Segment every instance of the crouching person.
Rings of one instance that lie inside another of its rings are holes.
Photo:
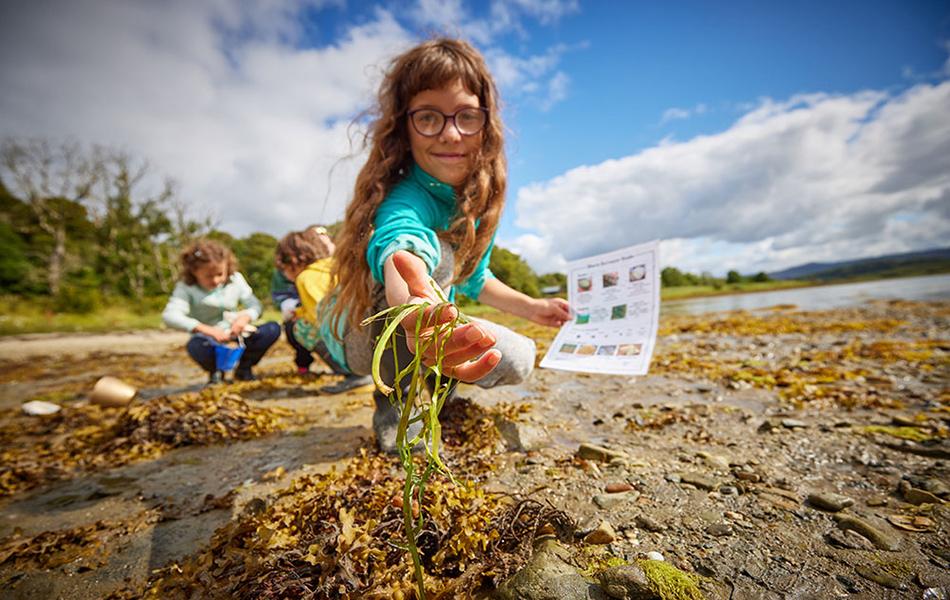
[[[180,255],[180,277],[162,314],[163,321],[167,326],[193,334],[186,347],[190,357],[209,374],[209,384],[221,381],[222,373],[218,371],[215,347],[243,338],[245,349],[235,369],[235,379],[243,381],[256,380],[252,369],[280,336],[280,326],[274,322],[267,322],[255,328],[250,324],[261,315],[262,305],[241,273],[237,271],[237,261],[231,250],[217,241],[203,239],[193,242]]]

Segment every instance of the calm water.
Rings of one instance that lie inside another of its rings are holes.
[[[904,278],[777,291],[698,298],[663,302],[661,312],[668,314],[698,314],[734,310],[754,310],[782,304],[792,304],[803,310],[820,310],[859,305],[871,300],[884,299],[927,300],[950,300],[950,274],[922,277]]]

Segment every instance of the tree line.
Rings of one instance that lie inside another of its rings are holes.
[[[674,267],[666,267],[661,272],[661,287],[705,286],[720,289],[727,284],[735,284],[749,282],[766,282],[772,280],[766,272],[760,272],[753,275],[743,275],[734,270],[729,270],[725,278],[715,277],[707,272],[696,274],[681,271]]]
[[[87,147],[75,142],[53,143],[47,140],[21,140],[8,138],[0,142],[0,293],[33,299],[47,309],[62,312],[90,312],[110,303],[130,303],[144,312],[158,310],[177,280],[178,251],[196,237],[205,236],[224,242],[236,253],[242,272],[260,298],[268,298],[277,238],[264,232],[238,238],[216,228],[213,216],[196,217],[179,194],[174,181],[154,173],[149,163],[120,150],[96,146]],[[537,274],[517,253],[495,246],[489,267],[500,280],[532,297],[541,297],[543,290],[564,292],[567,278],[561,273]],[[682,272],[669,266],[660,273],[663,287],[706,285],[716,287],[743,281],[767,281],[765,272],[748,277],[731,270],[725,279]]]
[[[174,181],[157,175],[147,162],[122,151],[72,142],[54,143],[43,139],[25,140],[8,138],[0,141],[0,293],[30,299],[55,312],[91,312],[107,304],[128,303],[144,312],[158,310],[176,283],[179,250],[196,237],[209,237],[227,244],[234,252],[249,283],[262,300],[268,298],[277,238],[264,232],[237,238],[217,228],[212,216],[197,218],[179,194]],[[517,254],[497,247],[491,257],[491,269],[501,280],[534,297],[540,296],[542,287],[556,285],[563,288],[564,274],[537,275]],[[330,225],[331,234],[339,224]]]

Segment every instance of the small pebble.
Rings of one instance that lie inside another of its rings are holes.
[[[665,561],[664,556],[660,553],[655,551],[651,551],[646,554],[647,559],[651,560],[660,561]]]
[[[654,532],[660,532],[665,530],[666,528],[663,524],[646,515],[639,515],[634,519],[637,526],[647,531]]]
[[[733,534],[733,529],[731,525],[720,523],[710,525],[706,528],[706,532],[711,535],[719,537],[728,536]]]

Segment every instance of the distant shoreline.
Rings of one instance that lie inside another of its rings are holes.
[[[876,277],[857,277],[824,281],[788,280],[753,283],[728,284],[720,289],[716,289],[711,286],[685,286],[665,288],[661,289],[661,302],[667,302],[691,299],[695,298],[752,294],[785,290],[840,285],[922,277],[934,277],[949,274],[946,272],[940,273],[912,274],[894,276]]]

